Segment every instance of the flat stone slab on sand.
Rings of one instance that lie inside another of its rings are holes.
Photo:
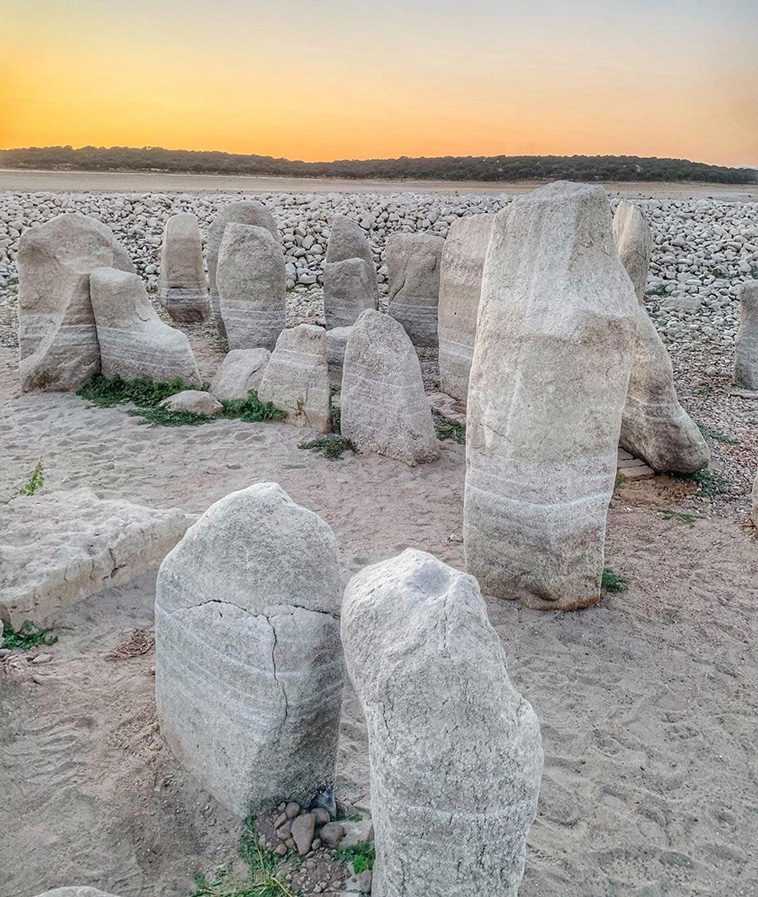
[[[14,499],[0,509],[0,619],[17,629],[26,619],[38,623],[54,612],[103,589],[123,585],[159,566],[164,557],[180,540],[192,521],[180,509],[160,510],[143,507],[121,499],[103,501],[89,488]]]

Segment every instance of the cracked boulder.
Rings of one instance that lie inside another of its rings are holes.
[[[202,238],[196,216],[190,213],[181,213],[171,216],[167,221],[164,233],[161,256],[159,294],[161,302],[172,319],[178,322],[203,322],[209,317],[210,308],[203,261]]]
[[[276,483],[262,483],[227,496],[208,509],[164,561],[159,572],[156,596],[156,698],[161,731],[177,759],[217,800],[242,819],[291,798],[308,807],[316,795],[333,785],[343,685],[343,665],[338,618],[341,601],[340,571],[336,539],[330,527],[314,513],[294,503]]]
[[[445,240],[439,236],[423,233],[397,233],[387,239],[385,250],[385,261],[389,274],[389,300],[388,313],[402,324],[414,345],[422,347],[436,347],[438,343],[438,309],[440,282],[440,263]]]
[[[376,852],[372,897],[515,897],[524,872],[527,835],[536,815],[543,761],[539,723],[531,706],[510,683],[502,643],[488,620],[485,605],[475,578],[449,567],[428,553],[409,549],[399,556],[364,569],[347,583],[342,611],[342,634],[347,670],[365,714],[368,731],[371,803]]]
[[[376,309],[378,302],[378,289],[376,272],[370,247],[363,230],[357,222],[341,215],[336,217],[332,223],[325,262],[323,279],[325,320],[328,329],[350,327],[364,309]]]

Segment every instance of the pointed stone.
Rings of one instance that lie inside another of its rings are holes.
[[[739,295],[741,305],[740,322],[735,345],[735,362],[734,383],[738,388],[753,392],[758,392],[758,281],[742,283]]]
[[[349,581],[344,597],[341,628],[347,669],[367,721],[370,760],[371,809],[375,835],[376,859],[372,889],[373,897],[481,897],[488,894],[515,897],[524,872],[527,835],[536,814],[543,760],[539,723],[531,706],[510,683],[503,644],[489,622],[477,580],[446,565],[427,553],[408,549],[397,557],[364,569]]]
[[[614,238],[621,260],[631,279],[639,302],[644,304],[645,294],[653,243],[651,229],[638,208],[629,202],[621,201],[617,206],[613,219],[613,230]]]
[[[424,233],[414,234],[393,234],[388,238],[385,249],[385,261],[389,271],[389,314],[403,325],[413,344],[422,347],[435,347],[438,343],[438,311],[441,257],[445,240],[441,237]]]
[[[364,232],[358,223],[344,216],[337,216],[332,224],[324,267],[324,306],[327,329],[351,326],[364,309],[376,309],[378,302],[378,286],[372,253]]]
[[[249,350],[233,350],[226,355],[211,383],[210,392],[221,401],[240,399],[247,399],[251,389],[257,393],[271,355],[267,349],[253,349]]]
[[[206,320],[210,313],[210,307],[203,263],[202,238],[196,216],[189,213],[181,213],[168,218],[164,233],[161,260],[159,292],[160,300],[173,320],[180,322],[201,322]]]

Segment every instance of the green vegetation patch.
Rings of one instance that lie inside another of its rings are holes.
[[[45,479],[44,476],[44,466],[41,459],[35,466],[25,483],[8,499],[1,504],[7,504],[15,498],[21,496],[29,496],[33,495],[43,487]]]
[[[357,450],[351,441],[336,433],[321,436],[309,441],[300,443],[298,448],[310,450],[322,455],[329,460],[337,460],[341,459],[343,454],[348,451],[356,454]]]
[[[346,863],[352,863],[355,875],[358,875],[365,871],[373,869],[375,858],[375,852],[374,845],[366,841],[364,841],[339,851],[339,859]]]
[[[714,442],[733,445],[738,444],[738,440],[728,435],[716,430],[713,430],[700,421],[697,425],[701,433],[705,439]]]
[[[604,568],[602,578],[602,589],[607,592],[612,593],[622,593],[627,591],[629,584],[626,578],[615,573],[609,568]]]
[[[459,422],[448,420],[437,409],[432,409],[432,413],[436,435],[439,440],[448,440],[463,445],[466,443],[466,425]]]
[[[672,509],[663,509],[659,512],[663,520],[674,520],[684,525],[693,527],[699,518],[697,515],[686,512],[679,512]]]
[[[58,636],[26,619],[22,624],[19,629],[15,630],[6,623],[3,628],[4,648],[26,651],[38,646],[50,646],[58,641]]]
[[[139,408],[153,408],[158,406],[161,401],[177,393],[195,388],[178,377],[166,382],[155,382],[146,377],[128,381],[120,377],[108,378],[101,374],[97,374],[86,384],[76,394],[101,407],[111,407],[119,404],[132,403]]]
[[[730,493],[730,487],[728,482],[718,475],[707,469],[703,469],[690,474],[673,474],[676,479],[697,483],[698,487],[696,494],[698,497],[713,498],[719,495]]]

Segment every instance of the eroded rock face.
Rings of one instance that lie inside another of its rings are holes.
[[[737,387],[752,392],[758,391],[758,281],[742,285],[740,292],[740,322],[735,345],[735,365],[734,382]]]
[[[516,599],[533,608],[574,609],[597,602],[600,595],[607,510],[614,486],[621,421],[629,380],[638,302],[613,244],[610,204],[603,188],[559,182],[514,200],[509,210],[496,216],[484,271],[477,334],[468,394],[464,542],[467,565],[487,594]]]
[[[378,302],[377,278],[371,250],[363,230],[358,223],[344,216],[336,216],[332,224],[324,267],[324,306],[327,329],[351,326],[364,309],[376,309]]]
[[[494,220],[494,215],[473,215],[456,220],[450,227],[441,257],[438,320],[440,384],[442,391],[463,403],[467,401],[469,375],[473,356],[484,263]]]
[[[103,373],[107,377],[119,376],[126,380],[146,377],[159,383],[179,377],[189,385],[199,386],[201,382],[195,358],[186,335],[161,321],[149,300],[143,283],[139,276],[104,267],[95,269],[90,276],[91,301],[94,312]]]
[[[371,805],[377,851],[371,894],[378,897],[478,897],[485,894],[515,897],[523,875],[527,834],[536,814],[543,760],[539,724],[533,710],[509,682],[503,645],[489,622],[477,581],[425,553],[409,549],[397,557],[361,570],[347,585],[342,612],[342,636],[347,670],[362,705],[367,722],[371,773]]]
[[[414,345],[425,347],[437,346],[438,334],[438,310],[440,279],[440,265],[445,239],[429,234],[392,234],[387,241],[385,251],[385,261],[389,271],[389,314],[402,324]]]
[[[424,391],[421,369],[418,357],[402,325],[391,317],[372,310],[364,311],[352,328],[345,353],[341,394],[341,434],[351,440],[359,451],[377,453],[413,466],[438,458],[438,447],[429,403]]]
[[[631,279],[639,302],[644,303],[646,285],[649,271],[653,243],[651,229],[638,208],[629,202],[620,201],[613,216],[613,235],[621,260]]]
[[[279,234],[271,212],[258,201],[238,201],[225,206],[219,213],[209,228],[206,248],[211,307],[214,320],[222,336],[227,336],[221,314],[220,299],[216,280],[219,252],[227,224],[236,223],[266,228],[278,243]]]
[[[124,585],[148,571],[157,569],[164,557],[185,533],[190,521],[182,511],[149,509],[123,500],[102,500],[88,488],[16,498],[0,509],[0,618],[17,629],[27,618],[38,624],[51,614],[103,589]]]
[[[25,231],[19,242],[18,268],[19,272],[19,372],[23,388],[59,391],[78,389],[100,371],[100,353],[91,301],[89,275],[93,269],[103,266],[126,267],[129,262],[124,251],[108,227],[96,220],[77,213],[66,213]]]
[[[271,353],[265,349],[252,349],[250,350],[233,350],[227,354],[212,381],[210,389],[211,394],[221,401],[240,399],[246,399],[251,390],[258,391],[264,373],[270,359]]]
[[[343,667],[338,618],[341,601],[340,574],[336,540],[329,526],[315,514],[295,504],[277,484],[265,483],[228,495],[205,513],[160,567],[156,597],[156,697],[161,730],[175,756],[223,805],[242,818],[292,797],[306,807],[318,792],[333,784],[343,684]]]
[[[287,412],[287,421],[299,427],[310,428],[320,433],[329,433],[331,429],[331,396],[328,367],[325,354],[324,329],[314,325],[303,324],[281,332],[262,379],[258,392],[261,402],[271,402],[277,407]]]
[[[285,264],[281,247],[267,228],[231,223],[226,226],[219,254],[216,275],[216,287],[220,300],[221,315],[230,349],[274,348],[278,337],[285,325]]]
[[[159,297],[172,319],[181,322],[203,322],[211,314],[203,262],[202,238],[196,216],[190,213],[180,213],[169,218],[165,229],[161,257]]]

